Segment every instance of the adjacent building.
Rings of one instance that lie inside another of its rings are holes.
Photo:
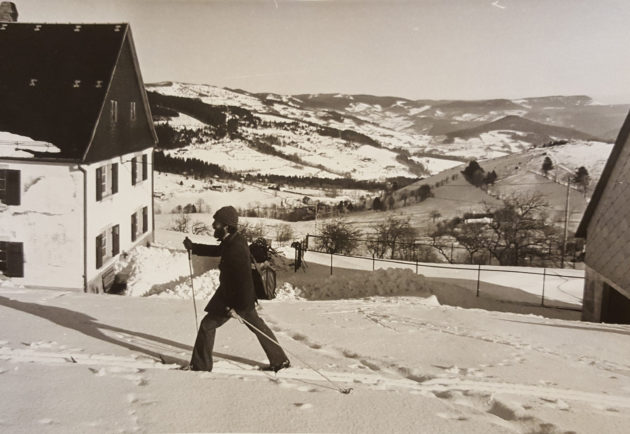
[[[43,24],[0,21],[0,217],[0,273],[28,286],[73,288],[93,292],[105,291],[112,283],[114,274],[112,265],[118,256],[137,245],[153,239],[153,149],[157,141],[129,24]]]
[[[630,114],[626,119],[579,226],[576,235],[586,239],[586,278],[584,291],[582,319],[586,321],[617,323],[630,323],[630,142]]]

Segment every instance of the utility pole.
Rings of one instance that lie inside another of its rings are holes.
[[[564,264],[566,252],[566,246],[568,229],[569,211],[570,186],[571,182],[571,174],[567,178],[567,189],[565,207],[565,216],[563,240],[562,246],[561,263],[561,268],[564,268]]]

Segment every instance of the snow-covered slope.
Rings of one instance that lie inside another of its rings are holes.
[[[185,372],[174,369],[189,359],[195,337],[195,323],[192,300],[155,297],[120,297],[15,287],[9,283],[0,284],[0,384],[3,391],[0,425],[5,432],[289,432],[442,433],[535,432],[624,433],[629,422],[630,396],[628,326],[585,323],[539,316],[450,307],[437,304],[426,293],[439,288],[428,283],[414,296],[369,297],[328,301],[278,300],[263,303],[259,314],[267,321],[291,359],[293,366],[274,375],[255,369],[267,361],[254,336],[237,320],[229,321],[217,331],[213,373]],[[199,315],[207,297],[203,280],[195,280]],[[186,265],[185,252],[181,252],[182,265]],[[338,392],[352,387],[350,395]],[[315,264],[306,274],[317,273]],[[317,368],[327,379],[309,368]]]
[[[398,176],[427,176],[456,165],[448,157],[487,159],[524,151],[554,140],[587,140],[596,134],[579,132],[579,125],[568,124],[579,113],[587,126],[586,118],[601,117],[603,121],[620,126],[627,106],[597,106],[587,97],[557,97],[514,100],[455,101],[413,101],[402,98],[355,95],[300,95],[252,94],[245,91],[219,88],[213,86],[166,82],[148,86],[152,103],[159,111],[163,108],[171,110],[170,116],[162,114],[157,122],[179,129],[186,128],[198,132],[198,136],[187,149],[180,149],[176,155],[183,158],[194,157],[220,165],[226,170],[243,173],[277,174],[381,180]],[[190,116],[204,121],[191,120]]]

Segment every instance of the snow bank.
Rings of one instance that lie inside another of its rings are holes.
[[[396,269],[388,269],[352,276],[334,275],[322,280],[307,281],[296,285],[286,282],[278,284],[276,300],[282,301],[299,300],[324,300],[358,298],[376,296],[409,295],[430,297],[432,292],[425,278],[415,274],[412,270]],[[150,247],[138,246],[118,261],[115,268],[118,274],[127,278],[127,296],[153,296],[178,299],[191,299],[193,290],[190,284],[190,273],[186,252],[154,246]],[[193,283],[196,298],[201,300],[210,298],[219,286],[219,269],[212,269],[194,277]],[[284,258],[280,257],[276,269],[281,270],[284,266]]]
[[[145,296],[155,294],[159,294],[177,286],[189,273],[187,255],[185,251],[176,251],[164,248],[138,246],[129,252],[115,264],[115,269],[118,274],[127,278],[127,295],[136,296]]]
[[[368,272],[350,276],[344,275],[334,275],[322,280],[302,283],[299,288],[292,288],[292,284],[286,283],[282,291],[293,292],[299,297],[311,300],[325,300],[368,297],[375,296],[412,295],[430,297],[432,292],[425,278],[415,274],[412,270],[396,269],[383,269],[372,272]]]

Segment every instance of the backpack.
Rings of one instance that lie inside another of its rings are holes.
[[[276,284],[276,271],[269,265],[270,253],[271,249],[264,238],[259,238],[252,243],[249,248],[250,252],[250,259],[253,265],[252,272],[254,287],[257,299],[270,300],[275,298]]]
[[[258,265],[253,256],[251,256],[251,260],[254,267],[252,270],[252,275],[256,297],[257,299],[270,300],[275,298],[276,286],[276,272],[271,266],[266,264]]]

